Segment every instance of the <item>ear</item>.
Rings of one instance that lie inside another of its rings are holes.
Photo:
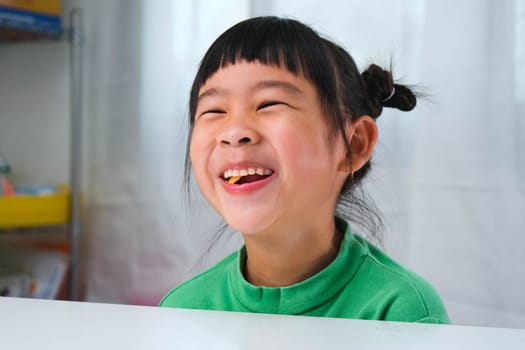
[[[373,118],[368,115],[363,115],[351,123],[347,132],[349,138],[349,142],[351,154],[351,173],[354,173],[360,169],[370,158],[377,140],[378,134],[378,128]]]

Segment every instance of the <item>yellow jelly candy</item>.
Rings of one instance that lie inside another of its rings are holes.
[[[229,178],[228,183],[233,184],[237,182],[239,179],[240,181],[241,176],[233,176]]]

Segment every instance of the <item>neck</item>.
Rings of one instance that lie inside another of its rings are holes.
[[[280,231],[280,234],[272,235],[244,235],[247,257],[244,273],[245,279],[253,285],[271,287],[281,287],[296,284],[318,273],[332,262],[338,253],[343,234],[337,232],[333,217],[325,224],[303,232]]]

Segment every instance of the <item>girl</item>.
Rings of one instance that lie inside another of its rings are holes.
[[[369,162],[378,134],[375,120],[386,106],[408,111],[416,106],[416,97],[407,87],[393,83],[392,74],[373,64],[361,75],[349,53],[298,21],[273,17],[258,17],[241,22],[223,33],[212,45],[204,57],[193,84],[190,99],[190,128],[186,169],[191,165],[202,193],[231,227],[242,233],[245,246],[213,267],[174,289],[161,302],[161,306],[235,311],[418,322],[448,323],[448,318],[441,300],[431,286],[418,276],[399,265],[366,240],[353,232],[348,222],[350,212],[367,213],[362,201],[356,201],[355,190],[370,168]]]

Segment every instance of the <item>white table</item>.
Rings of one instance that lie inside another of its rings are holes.
[[[433,325],[306,317],[174,309],[106,304],[9,298],[0,298],[0,348],[32,350],[47,349],[90,349],[239,349],[245,350],[254,349],[362,349],[475,349],[525,349],[525,330],[493,328]]]

